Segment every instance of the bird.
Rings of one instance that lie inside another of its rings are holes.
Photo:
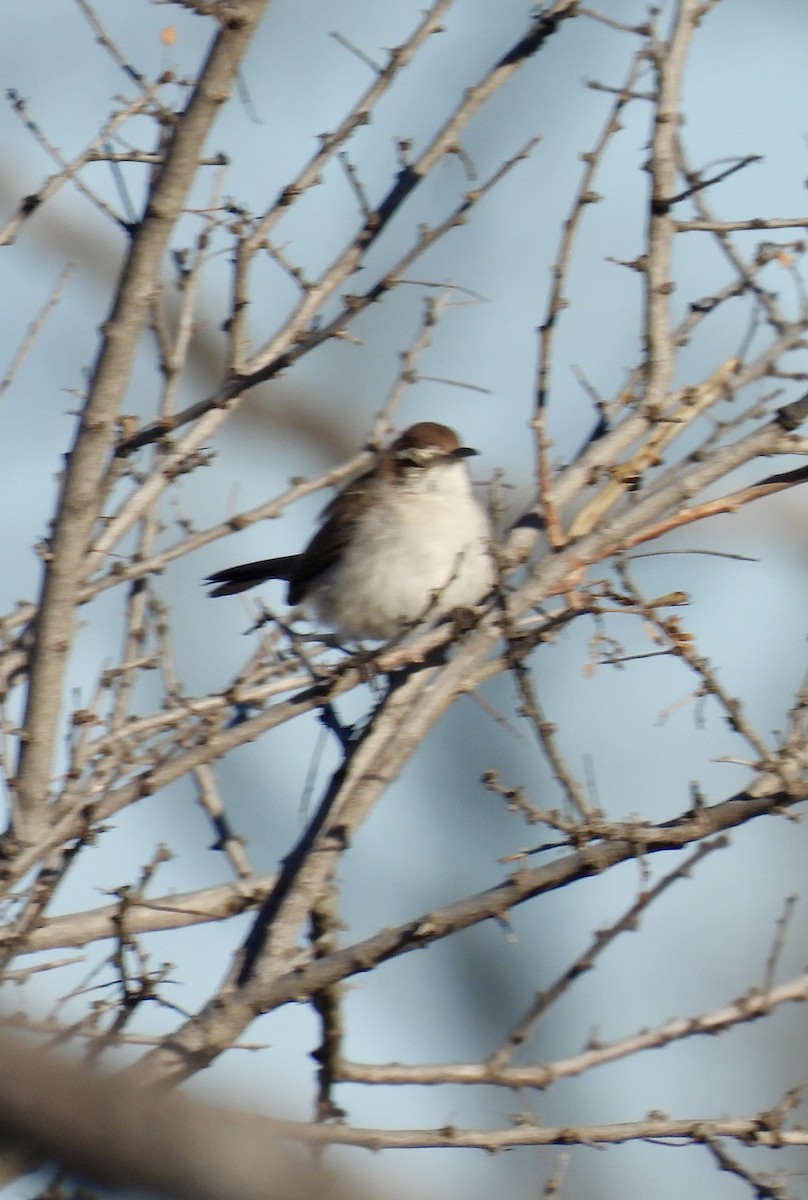
[[[421,421],[408,428],[379,453],[374,467],[347,484],[322,511],[320,525],[303,552],[232,566],[207,577],[211,597],[231,596],[271,579],[288,581],[287,599],[308,620],[323,622],[339,638],[347,641],[388,640],[423,622],[433,622],[458,610],[471,609],[491,592],[495,579],[491,526],[487,514],[474,496],[466,460],[479,452],[461,443],[455,430],[434,421]]]

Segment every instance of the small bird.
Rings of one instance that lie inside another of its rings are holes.
[[[480,602],[491,591],[495,577],[489,520],[474,496],[465,460],[479,452],[462,445],[453,429],[428,420],[412,425],[380,453],[375,467],[346,485],[322,513],[322,524],[302,553],[237,565],[210,575],[205,583],[215,585],[209,596],[226,596],[246,590],[269,579],[288,580],[288,603],[300,607],[305,618],[322,621],[344,640],[387,640],[421,621],[432,620]]]

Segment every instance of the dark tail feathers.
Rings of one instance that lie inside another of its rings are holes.
[[[205,585],[217,584],[209,594],[210,598],[236,594],[270,579],[290,579],[298,555],[290,555],[251,562],[234,566],[215,573],[206,578]]]

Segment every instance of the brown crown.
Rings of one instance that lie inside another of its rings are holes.
[[[460,441],[455,431],[445,425],[430,421],[424,421],[415,424],[403,432],[392,445],[391,449],[396,450],[436,448],[448,454],[460,448]]]

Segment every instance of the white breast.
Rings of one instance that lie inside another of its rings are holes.
[[[494,572],[490,549],[490,530],[486,514],[474,499],[464,464],[450,463],[419,472],[406,484],[384,484],[377,503],[371,506],[356,527],[356,534],[338,564],[325,573],[306,597],[306,608],[346,639],[385,639],[422,620],[431,621],[459,607],[469,607],[480,601],[493,586]]]

